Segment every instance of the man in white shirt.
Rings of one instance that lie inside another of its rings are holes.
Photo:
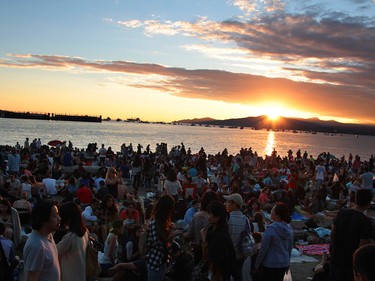
[[[320,188],[320,187],[324,181],[326,173],[325,165],[324,167],[323,165],[324,161],[322,159],[317,166],[315,168],[315,188],[314,190],[315,192],[319,190]]]
[[[49,177],[51,176],[49,174],[46,179],[45,177],[42,181],[43,185],[43,189],[46,194],[49,195],[57,195],[58,192],[56,186],[56,180]]]
[[[101,166],[103,164],[104,164],[106,156],[107,150],[104,146],[104,144],[102,144],[100,149],[99,150],[99,158]]]
[[[364,173],[359,176],[362,182],[362,188],[364,189],[368,189],[372,190],[373,186],[373,184],[374,176],[372,172],[371,173],[367,167],[364,168]]]
[[[23,250],[24,264],[24,270],[25,280],[53,281],[61,281],[61,275],[57,249],[52,234],[60,228],[60,223],[61,219],[58,212],[58,209],[52,201],[44,200],[38,200],[32,211],[32,231],[27,240]]]

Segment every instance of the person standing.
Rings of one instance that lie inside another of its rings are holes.
[[[99,152],[100,165],[103,165],[105,162],[106,157],[107,149],[106,149],[104,144],[102,144],[101,147],[98,152]]]
[[[39,200],[35,205],[32,211],[32,231],[26,242],[23,252],[24,262],[24,268],[25,280],[32,281],[38,280],[39,281],[48,281],[52,280],[57,281],[61,280],[60,274],[61,274],[59,265],[57,248],[52,236],[52,233],[58,230],[60,225],[60,217],[57,208],[51,200]]]
[[[61,280],[72,281],[76,280],[78,281],[86,279],[86,253],[89,242],[89,234],[84,223],[78,206],[73,202],[67,202],[59,208],[59,213],[61,217],[61,226],[65,228],[68,232],[63,236],[61,241],[57,245],[58,254],[61,270]]]
[[[12,153],[8,154],[8,163],[9,173],[12,173],[17,176],[19,173],[20,168],[21,164],[21,158],[19,153],[17,152],[16,148],[12,148],[11,152]]]
[[[140,154],[136,154],[135,153],[134,158],[131,164],[132,170],[131,168],[133,180],[133,186],[135,192],[136,190],[136,193],[139,189],[141,177],[142,172],[143,162],[141,157]]]
[[[332,250],[332,257],[331,261],[329,281],[353,281],[354,279],[352,265],[352,257],[354,252],[361,246],[368,244],[373,243],[372,234],[372,220],[363,213],[371,206],[372,194],[371,190],[365,189],[361,189],[356,192],[355,203],[355,207],[351,209],[341,209],[337,215],[332,226],[331,238]]]
[[[1,199],[0,202],[0,223],[4,223],[4,224],[6,228],[4,233],[4,237],[5,237],[12,240],[14,244],[14,248],[17,249],[17,248],[21,242],[22,234],[22,229],[18,212],[15,208],[13,208],[9,200],[5,199]]]
[[[229,281],[231,276],[235,276],[235,262],[236,264],[235,250],[230,235],[229,235],[227,222],[228,214],[225,207],[221,201],[213,201],[207,206],[208,214],[208,227],[201,230],[203,254],[203,258],[207,259],[209,273],[212,277],[211,280],[218,280]]]
[[[293,245],[293,230],[289,224],[290,220],[290,211],[286,204],[282,203],[277,203],[273,208],[271,212],[271,220],[274,222],[268,226],[265,231],[262,240],[261,245],[255,264],[255,270],[259,272],[259,281],[283,281],[285,274],[289,267]]]
[[[28,151],[30,147],[29,138],[27,137],[24,142],[24,147],[22,147]]]
[[[326,170],[324,165],[324,160],[320,160],[318,165],[315,168],[315,190],[313,191],[317,191],[321,188],[320,187],[324,181],[326,174]]]
[[[208,216],[207,207],[210,202],[219,200],[219,196],[216,192],[212,191],[206,191],[203,195],[201,199],[200,206],[200,211],[196,212],[193,217],[186,234],[186,238],[190,240],[192,245],[193,251],[194,261],[194,265],[197,265],[200,261],[202,257],[201,234],[201,230],[207,227],[208,223],[207,218],[208,220]]]
[[[372,172],[370,171],[368,167],[366,167],[362,170],[364,171],[359,177],[359,178],[362,182],[362,187],[363,189],[367,189],[372,190],[373,188],[374,176]]]
[[[164,185],[164,194],[169,195],[171,195],[177,202],[179,194],[180,193],[182,189],[180,181],[177,179],[177,175],[175,170],[174,169],[170,169],[168,173],[167,179],[165,180]]]
[[[175,201],[171,195],[163,195],[156,204],[152,212],[150,222],[148,226],[147,233],[146,243],[147,255],[146,259],[147,263],[148,281],[163,281],[167,265],[170,262],[171,238],[173,224],[172,223],[172,216],[173,214]]]
[[[234,277],[233,275],[235,281],[242,281],[242,268],[245,261],[247,257],[242,254],[240,247],[237,246],[240,245],[242,237],[246,236],[249,237],[251,236],[251,231],[250,224],[246,216],[242,213],[241,208],[243,204],[243,199],[241,195],[237,193],[234,193],[230,195],[224,195],[224,199],[226,200],[226,204],[225,204],[227,212],[230,214],[228,221],[228,229],[235,251],[235,259]],[[249,271],[250,274],[250,268]]]

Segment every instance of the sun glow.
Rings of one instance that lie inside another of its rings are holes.
[[[268,113],[267,116],[270,120],[275,121],[280,117],[277,113]]]
[[[265,115],[272,121],[276,121],[282,116],[286,116],[287,112],[287,110],[283,105],[279,104],[267,104],[263,106],[260,107],[262,108]]]

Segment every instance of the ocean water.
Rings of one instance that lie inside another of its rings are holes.
[[[252,147],[253,151],[257,151],[259,156],[270,155],[274,147],[280,155],[285,156],[290,148],[294,153],[299,149],[315,157],[322,152],[329,152],[337,157],[344,155],[348,157],[350,153],[359,155],[362,160],[368,160],[371,154],[375,154],[375,136],[333,135],[326,135],[322,133],[313,134],[305,132],[277,132],[262,130],[253,130],[249,128],[239,129],[212,127],[165,124],[153,124],[118,122],[114,121],[98,123],[56,121],[9,119],[0,118],[0,145],[15,145],[17,141],[22,145],[27,136],[31,140],[41,138],[43,145],[52,140],[71,141],[74,147],[86,148],[89,143],[98,143],[98,147],[103,143],[107,147],[111,146],[113,151],[120,151],[120,146],[124,143],[128,146],[131,142],[134,148],[140,143],[144,149],[149,143],[151,150],[155,150],[156,144],[167,143],[169,150],[174,146],[184,143],[186,148],[190,147],[193,153],[198,152],[202,146],[207,153],[214,154],[220,152],[226,147],[231,154],[236,154],[242,148]]]

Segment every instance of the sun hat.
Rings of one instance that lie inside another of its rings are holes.
[[[242,207],[244,203],[243,199],[241,195],[237,193],[234,193],[230,195],[225,195],[223,196],[226,201],[233,201],[238,205],[240,206],[238,207]]]

